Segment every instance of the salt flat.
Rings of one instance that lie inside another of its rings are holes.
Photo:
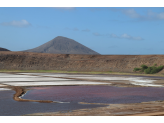
[[[9,75],[0,76],[0,80],[2,78],[38,78],[40,76],[36,76],[24,75],[20,75],[12,74],[14,75],[11,74],[7,74]]]
[[[0,77],[9,76],[10,75],[14,75],[12,74],[4,73],[0,73]]]
[[[87,77],[83,76],[85,77],[69,77],[71,78],[80,79],[95,80],[110,80],[108,81],[113,80],[125,80],[130,81],[128,82],[134,85],[149,86],[163,86],[161,85],[157,85],[152,83],[156,81],[157,80],[148,79],[141,77],[108,77],[102,76],[94,77],[96,76],[91,77]]]
[[[59,82],[25,82],[27,83],[23,82],[19,82],[5,83],[5,84],[13,86],[34,86],[49,85],[98,85],[111,84],[109,83],[95,82],[81,81],[59,81],[61,82],[57,81]]]
[[[59,75],[43,75],[41,76],[54,77],[66,77],[70,78],[81,77],[94,77],[95,76],[96,78],[96,75],[68,75],[70,74],[66,75],[61,75],[63,74]]]
[[[4,85],[0,84],[0,87],[7,86],[5,85]]]
[[[20,73],[14,74],[0,73],[0,83],[4,84],[8,83],[9,85],[18,86],[32,86],[32,84],[35,85],[79,85],[84,83],[85,84],[100,84],[100,83],[104,84],[103,82],[96,83],[94,82],[86,81],[89,80],[93,80],[91,81],[98,80],[104,80],[110,82],[110,80],[113,84],[113,82],[117,82],[117,80],[122,81],[122,82],[125,81],[129,82],[130,84],[144,86],[149,86],[162,87],[163,85],[156,84],[154,83],[156,80],[151,79],[147,77],[148,78],[142,77],[127,77],[129,76],[124,77],[116,76],[98,75],[94,75],[76,74],[67,74],[49,73]],[[64,77],[62,78],[54,78],[56,77]],[[79,81],[75,80],[77,79],[82,79]],[[71,78],[69,79],[64,79],[66,78]],[[104,83],[106,84],[108,83]],[[89,83],[86,83],[87,82]]]
[[[45,75],[49,75],[60,76],[64,76],[69,74],[65,74],[53,73],[18,73],[19,75],[23,74],[21,75],[42,75],[40,76]]]
[[[66,74],[60,74],[56,73],[58,74],[48,73],[20,73],[18,74],[27,75],[35,75],[39,76],[52,77],[77,77],[75,76],[80,77],[91,77],[95,76],[95,77],[98,75],[88,75],[80,74],[76,75]]]
[[[0,83],[9,82],[22,82],[35,81],[55,81],[68,80],[72,80],[70,79],[56,78],[43,77],[40,77],[36,78],[0,78]]]
[[[12,90],[11,89],[5,88],[0,88],[0,91]]]

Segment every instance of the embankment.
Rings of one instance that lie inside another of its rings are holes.
[[[15,52],[1,51],[0,54],[0,69],[15,70],[53,70],[74,71],[102,71],[123,72],[133,72],[134,67],[139,67],[143,64],[150,66],[154,65],[155,64],[160,65],[164,65],[164,55],[84,55],[64,54],[55,54],[39,53],[19,52]],[[164,73],[163,69],[160,73]]]

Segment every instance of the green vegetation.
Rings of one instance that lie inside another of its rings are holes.
[[[141,68],[134,68],[133,72],[134,71],[135,72],[141,70]]]
[[[137,72],[135,71],[144,72],[146,74],[153,74],[157,73],[163,69],[164,67],[164,65],[157,67],[157,64],[152,65],[154,66],[149,67],[143,64],[142,66],[141,64],[141,68],[134,68],[134,70],[132,71]]]

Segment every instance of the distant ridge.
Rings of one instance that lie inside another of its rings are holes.
[[[0,51],[10,51],[10,50],[3,48],[0,47]]]
[[[30,52],[45,53],[61,54],[93,54],[98,55],[100,54],[83,45],[71,39],[65,37],[59,36],[50,41],[38,47],[31,49],[23,51],[26,52]]]

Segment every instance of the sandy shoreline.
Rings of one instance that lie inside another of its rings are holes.
[[[162,102],[149,102],[143,103],[125,104],[110,104],[105,107],[101,107],[89,109],[85,109],[73,110],[69,112],[64,113],[60,112],[54,112],[40,113],[28,114],[25,116],[163,116],[164,114],[164,106],[163,108],[164,103],[163,100]]]
[[[21,101],[30,102],[34,102],[47,103],[51,103],[54,101],[46,100],[33,100],[23,99],[19,97],[26,93],[26,90],[24,88],[20,87],[13,87],[13,90],[17,91],[16,92],[13,97],[14,100],[17,101]]]

